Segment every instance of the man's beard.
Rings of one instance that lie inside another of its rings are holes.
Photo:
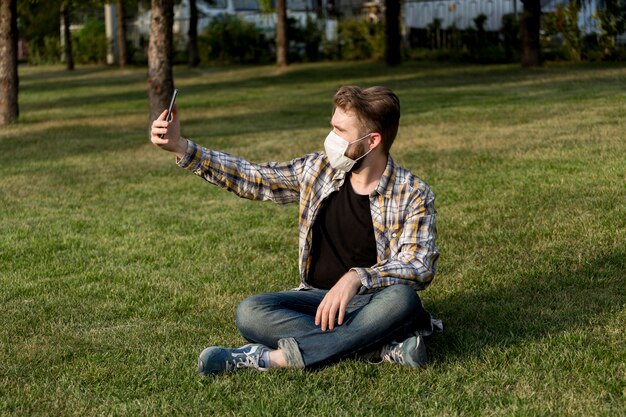
[[[358,148],[352,153],[349,155],[345,155],[347,156],[351,159],[355,160],[361,157],[367,153],[368,151],[365,141],[362,142],[358,144]],[[356,161],[356,162],[350,171],[350,172],[359,171],[366,157],[364,157]]]

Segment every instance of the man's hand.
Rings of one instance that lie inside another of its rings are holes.
[[[342,326],[346,309],[348,304],[357,292],[362,283],[355,271],[349,271],[330,289],[318,307],[315,319],[315,324],[321,327],[322,332],[327,330],[325,329],[333,330],[335,325],[335,318],[338,312],[337,324]]]
[[[166,122],[167,110],[164,110],[157,119],[152,122],[150,140],[154,144],[165,150],[176,153],[178,157],[184,156],[187,146],[187,141],[181,138],[180,133],[180,123],[178,119],[176,105],[172,112],[172,117],[170,122]],[[163,138],[159,137],[164,134]]]

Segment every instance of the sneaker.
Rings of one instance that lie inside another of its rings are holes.
[[[427,362],[427,357],[425,344],[422,336],[418,334],[404,340],[403,342],[392,342],[384,346],[383,347],[380,352],[380,359],[384,362],[398,363],[398,364],[409,367],[416,368],[425,366]]]
[[[199,356],[197,372],[203,376],[218,374],[224,372],[231,372],[241,368],[252,368],[264,371],[268,369],[261,358],[264,352],[271,350],[267,347],[260,344],[249,344],[242,347],[233,349],[218,347],[209,347],[203,350]]]

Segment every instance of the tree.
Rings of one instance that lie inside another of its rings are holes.
[[[149,106],[149,121],[156,119],[166,106],[173,92],[174,86],[173,82],[172,65],[173,37],[173,0],[152,0],[151,5],[151,23],[148,56],[148,84]]]
[[[17,0],[2,0],[0,3],[0,55],[2,58],[0,61],[0,125],[4,125],[16,120],[19,114],[18,99],[18,87],[19,81],[17,67],[17,42],[18,38],[17,27]]]
[[[393,66],[399,65],[401,62],[401,53],[400,48],[401,44],[400,23],[401,7],[400,0],[386,0],[385,5],[385,16],[386,24],[385,28],[386,34],[385,55],[385,59],[388,65]]]
[[[276,25],[276,62],[278,67],[285,67],[288,65],[287,54],[287,23],[286,4],[286,0],[276,0],[276,14],[277,18]]]
[[[120,68],[125,68],[127,61],[126,39],[125,18],[125,13],[124,0],[117,0],[116,4],[117,26],[117,34],[118,56],[118,62]]]
[[[522,55],[521,64],[525,67],[532,67],[541,66],[542,62],[541,55],[540,38],[541,0],[522,0],[523,4],[523,12],[521,22],[522,48]]]
[[[197,7],[196,0],[189,0],[190,16],[188,34],[188,64],[190,67],[194,67],[198,66],[200,61],[199,57],[197,37],[198,13]]]
[[[61,2],[61,13],[63,24],[64,51],[64,56],[67,70],[74,70],[74,63],[72,49],[72,44],[70,30],[70,15],[71,7],[70,0],[66,0]]]

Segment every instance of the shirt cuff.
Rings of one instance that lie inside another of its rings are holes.
[[[361,282],[362,286],[366,288],[366,289],[370,289],[373,288],[373,284],[372,279],[370,275],[365,268],[351,268],[351,272],[352,271],[356,272]]]

